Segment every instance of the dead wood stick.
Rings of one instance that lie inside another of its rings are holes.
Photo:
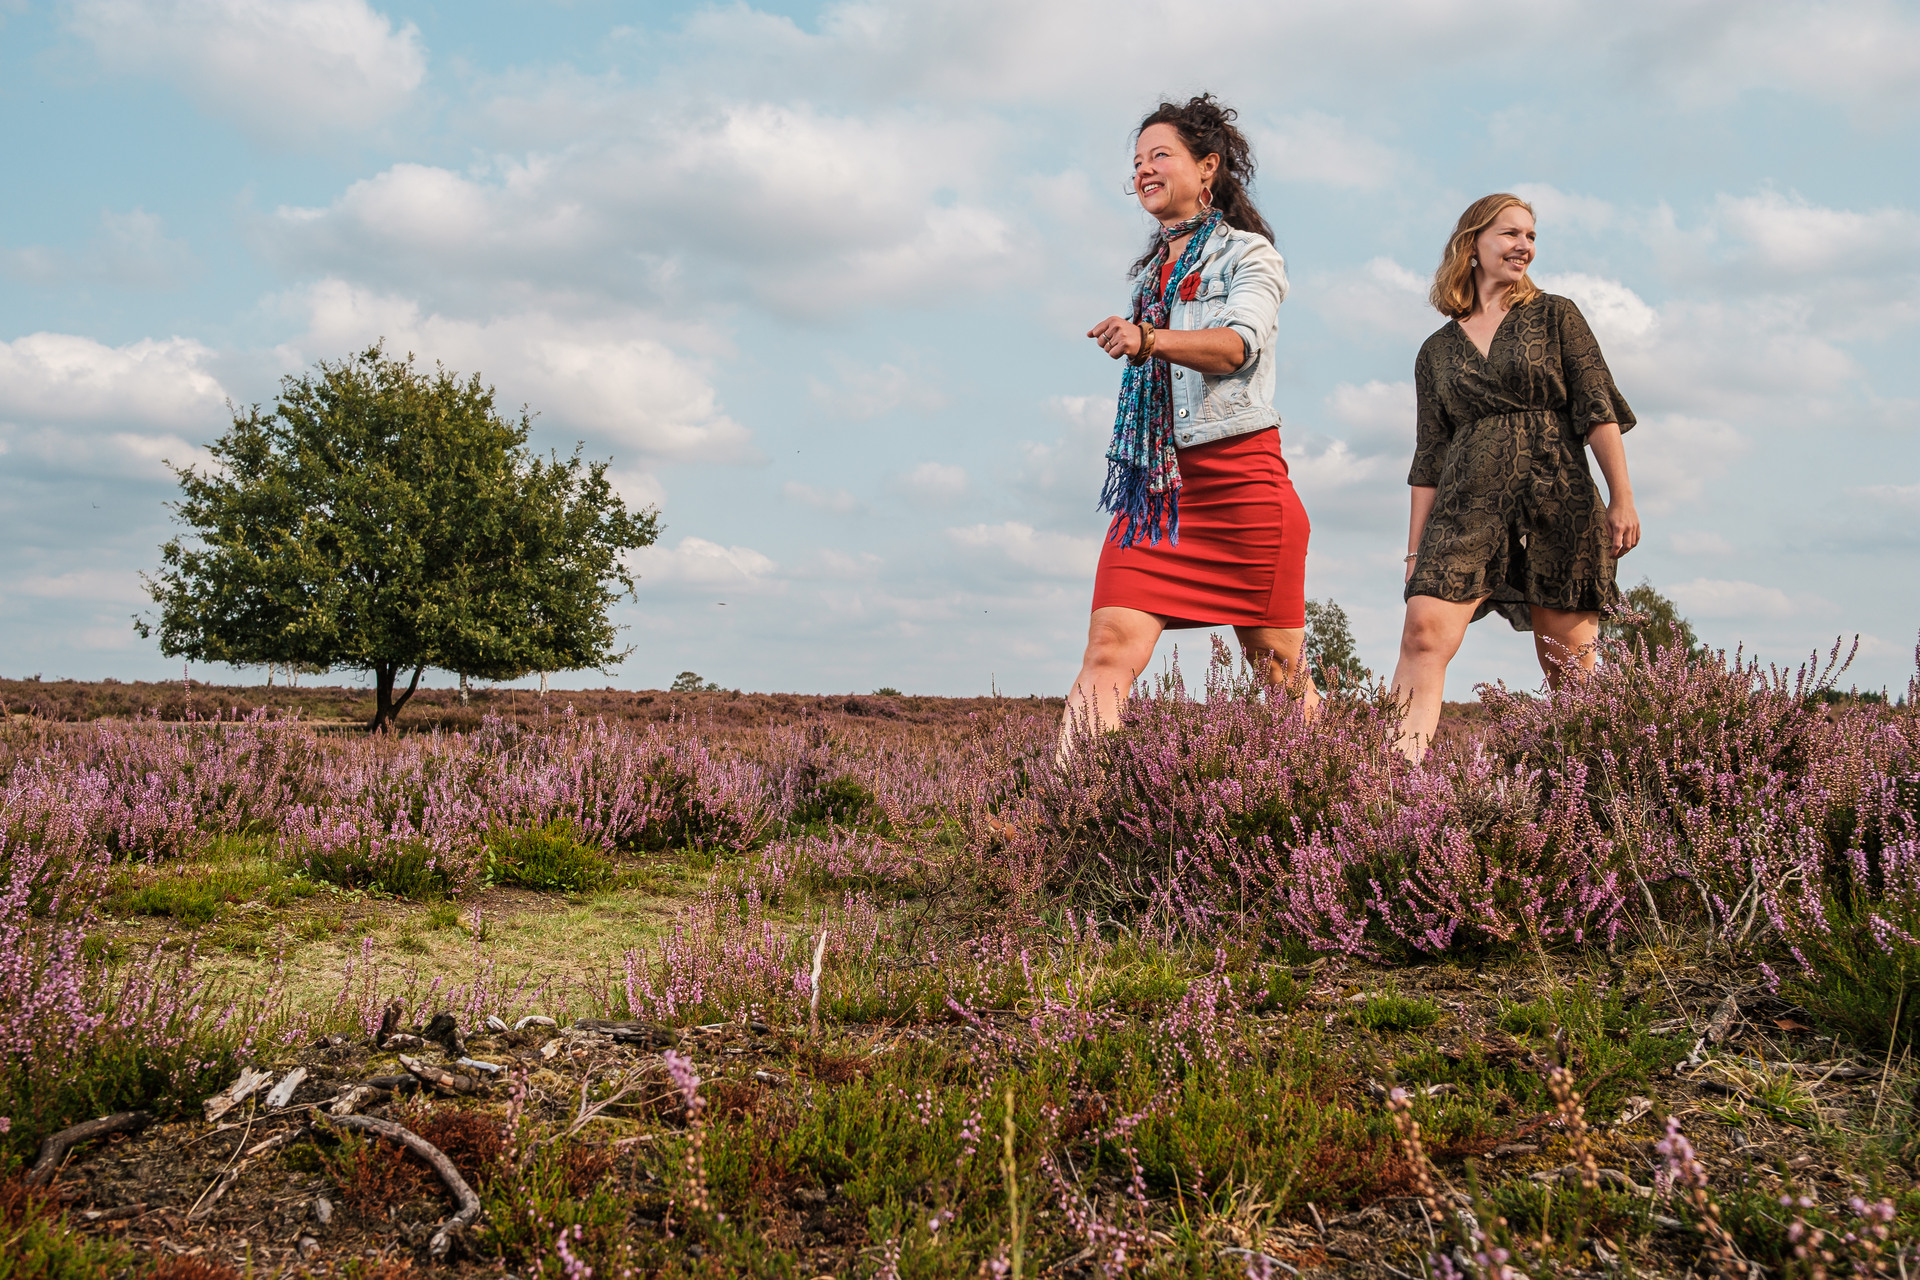
[[[398,1054],[398,1059],[403,1068],[422,1081],[449,1093],[470,1094],[476,1092],[479,1084],[469,1077],[453,1074],[405,1054]]]
[[[43,1186],[50,1183],[67,1153],[74,1146],[94,1138],[115,1133],[137,1132],[152,1120],[151,1114],[143,1111],[133,1111],[106,1116],[78,1124],[48,1137],[43,1143],[36,1161],[23,1180],[27,1186]]]
[[[477,1220],[483,1210],[478,1197],[448,1157],[437,1147],[401,1125],[372,1117],[351,1115],[331,1118],[330,1124],[373,1133],[404,1145],[429,1163],[439,1176],[459,1206],[457,1212],[437,1229],[429,1243],[429,1254],[436,1259],[444,1259],[449,1252],[454,1235]]]
[[[245,1150],[244,1155],[227,1169],[188,1214],[188,1221],[202,1220],[211,1214],[214,1206],[257,1158],[281,1147],[308,1132],[310,1126],[303,1123],[286,1128],[264,1139]]]

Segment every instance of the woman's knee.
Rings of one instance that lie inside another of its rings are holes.
[[[1123,622],[1095,617],[1090,624],[1083,663],[1086,668],[1124,667],[1135,672],[1145,668],[1158,635],[1144,634],[1142,629]]]
[[[1418,610],[1410,608],[1403,627],[1401,651],[1404,656],[1424,658],[1439,657],[1449,660],[1457,651],[1464,636],[1464,629],[1455,618],[1435,611]]]

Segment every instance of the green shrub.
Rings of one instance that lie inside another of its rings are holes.
[[[121,1245],[87,1236],[75,1228],[50,1191],[33,1191],[16,1182],[0,1183],[0,1280],[103,1280],[127,1273],[130,1261]]]
[[[421,841],[394,841],[374,851],[364,846],[344,846],[336,849],[308,852],[303,861],[303,870],[312,879],[346,888],[371,890],[414,901],[430,901],[449,897],[455,882],[436,851]]]
[[[874,805],[874,794],[856,779],[848,775],[838,775],[824,782],[800,798],[793,808],[791,820],[798,825],[824,824],[830,821],[847,825],[866,815]]]
[[[613,878],[613,869],[600,851],[578,841],[571,821],[560,817],[538,828],[491,832],[487,842],[487,877],[495,884],[533,889],[584,892],[605,887]]]
[[[1899,910],[1883,903],[1876,912],[1860,904],[1829,903],[1825,912],[1830,931],[1804,933],[1796,942],[1811,971],[1799,968],[1783,979],[1782,994],[1801,1005],[1829,1032],[1838,1034],[1871,1053],[1900,1052],[1912,1043],[1920,1015],[1914,1006],[1920,999],[1920,948],[1902,939],[1896,930],[1920,937],[1920,912]],[[1876,914],[1894,927],[1877,937],[1870,918]]]
[[[1430,1001],[1389,993],[1370,996],[1356,1007],[1352,1016],[1356,1024],[1369,1029],[1389,1034],[1424,1029],[1440,1021],[1443,1012]]]
[[[1542,1000],[1509,1006],[1501,1015],[1498,1024],[1505,1030],[1516,1035],[1551,1036],[1559,1024],[1560,1014],[1549,1001]]]

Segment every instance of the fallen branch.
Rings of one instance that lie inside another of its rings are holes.
[[[283,1078],[266,1096],[265,1105],[270,1112],[280,1110],[288,1106],[300,1085],[307,1078],[308,1072],[305,1067],[296,1067]]]
[[[217,1122],[224,1114],[256,1091],[265,1087],[274,1079],[271,1071],[259,1071],[252,1068],[242,1068],[239,1078],[226,1089],[208,1098],[204,1104],[204,1114],[208,1123]]]
[[[398,1059],[402,1067],[414,1076],[426,1083],[447,1092],[461,1094],[470,1094],[479,1090],[477,1082],[468,1077],[452,1073],[404,1054],[399,1054]]]
[[[429,1243],[429,1254],[437,1260],[444,1259],[449,1253],[454,1235],[479,1219],[483,1208],[476,1194],[447,1156],[436,1146],[396,1123],[371,1117],[353,1115],[333,1118],[331,1124],[372,1133],[404,1145],[427,1162],[439,1176],[458,1205],[457,1212],[437,1229]]]
[[[114,1114],[78,1124],[48,1137],[43,1143],[36,1161],[22,1181],[29,1186],[43,1186],[50,1183],[69,1150],[76,1145],[104,1135],[137,1132],[152,1120],[150,1113],[135,1111]]]
[[[828,938],[827,931],[823,929],[819,936],[812,962],[809,1032],[810,1038],[818,1039],[820,1034],[819,1019],[819,1008],[821,993],[821,980],[824,952]]]

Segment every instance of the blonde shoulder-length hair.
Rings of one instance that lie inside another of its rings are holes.
[[[1478,199],[1461,214],[1449,239],[1429,293],[1430,304],[1443,314],[1456,320],[1471,315],[1476,299],[1472,263],[1475,241],[1505,210],[1517,206],[1533,213],[1532,205],[1511,193],[1496,193]],[[1529,276],[1524,276],[1509,288],[1506,301],[1509,308],[1524,306],[1542,294]]]

